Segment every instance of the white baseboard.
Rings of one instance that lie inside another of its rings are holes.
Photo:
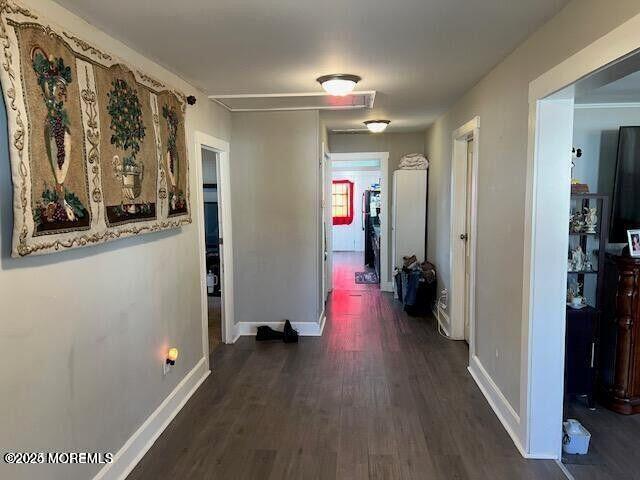
[[[568,480],[575,480],[575,478],[567,468],[562,462],[561,460],[556,459],[555,461],[558,466]]]
[[[388,282],[382,281],[380,283],[380,290],[386,292],[393,292],[394,290],[393,286],[393,282],[389,281]]]
[[[530,458],[523,446],[519,437],[520,427],[520,418],[501,391],[483,367],[478,357],[474,355],[471,359],[468,369],[482,393],[507,432],[510,436],[518,450],[524,458]]]
[[[297,330],[300,336],[321,336],[325,325],[326,317],[323,311],[317,322],[291,322],[292,327]],[[236,332],[237,336],[253,336],[256,334],[258,326],[268,326],[275,330],[282,330],[284,326],[284,321],[280,322],[238,322],[236,325]]]
[[[318,321],[319,329],[319,335],[317,336],[322,336],[322,335],[326,321],[326,311],[324,308],[321,313]]]
[[[235,325],[234,326],[234,336],[232,342],[232,344],[236,342],[241,336],[240,332],[239,334],[239,329],[237,324]]]
[[[206,359],[203,357],[196,365],[180,382],[158,407],[134,433],[125,443],[114,456],[113,462],[104,466],[92,480],[124,480],[138,463],[177,414],[210,373]]]

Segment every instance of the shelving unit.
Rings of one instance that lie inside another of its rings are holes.
[[[577,283],[584,285],[581,292],[589,305],[598,310],[602,301],[602,290],[605,259],[605,252],[609,226],[609,199],[608,195],[584,193],[586,194],[571,194],[571,207],[573,212],[582,211],[586,208],[597,208],[598,222],[595,232],[579,232],[569,231],[569,244],[571,249],[579,245],[588,257],[592,256],[595,260],[592,264],[594,269],[585,271],[567,271],[570,276],[577,275]],[[585,275],[596,275],[594,291],[590,292],[585,283]]]
[[[578,310],[567,305],[566,325],[565,396],[586,396],[589,407],[594,407],[595,382],[597,365],[597,351],[598,347],[597,336],[600,322],[604,279],[606,246],[609,228],[609,197],[605,195],[584,193],[571,195],[571,212],[582,212],[586,208],[597,208],[598,221],[594,232],[569,231],[569,246],[571,251],[579,245],[592,265],[592,270],[568,271],[568,289],[571,284],[581,285],[579,292],[585,299],[587,306]]]

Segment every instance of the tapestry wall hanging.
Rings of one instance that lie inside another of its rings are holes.
[[[190,221],[188,181],[188,163],[185,134],[185,96],[167,87],[65,30],[45,22],[40,15],[15,2],[0,0],[0,43],[3,50],[0,75],[7,113],[14,198],[13,256],[40,254],[91,245],[129,236],[178,227]]]

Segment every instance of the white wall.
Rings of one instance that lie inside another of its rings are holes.
[[[75,451],[116,452],[159,405],[202,357],[201,306],[196,223],[180,229],[120,240],[101,245],[31,258],[11,259],[12,201],[7,142],[6,117],[3,104],[0,114],[0,346],[5,365],[0,376],[0,451]],[[197,106],[188,107],[186,118],[188,157],[193,160],[194,131],[199,130],[224,139],[230,138],[230,116],[194,88],[166,70],[92,27],[51,1],[31,0],[28,4],[82,38],[93,41],[105,51],[116,54],[151,75],[197,97]],[[16,480],[84,480],[94,477],[100,465],[72,465],[12,467],[0,461],[0,478]],[[180,359],[168,376],[162,377],[162,363],[168,344],[180,348]],[[191,190],[196,187],[193,162],[191,168]]]
[[[522,320],[525,191],[528,126],[528,94],[529,82],[636,14],[640,11],[640,4],[635,0],[574,0],[555,17],[535,33],[458,100],[426,133],[426,149],[430,159],[429,198],[428,257],[434,260],[438,269],[440,285],[449,288],[451,151],[453,131],[478,114],[480,118],[478,209],[476,320],[476,353],[487,374],[516,413],[520,413],[520,380]],[[450,298],[457,293],[450,291]]]
[[[369,189],[371,185],[380,182],[380,173],[376,171],[333,171],[333,180],[348,180],[354,183],[354,197],[353,201],[354,211],[354,218],[352,223],[348,225],[333,225],[333,230],[332,234],[334,251],[364,251],[364,239],[362,203],[362,196],[365,190]]]
[[[235,322],[276,322],[288,319],[293,322],[317,322],[321,309],[321,296],[319,254],[320,248],[320,215],[319,116],[317,111],[294,112],[252,112],[232,114],[231,167],[234,249]]]
[[[640,126],[640,105],[632,107],[619,107],[598,105],[596,109],[592,106],[588,108],[577,106],[574,115],[574,147],[582,149],[583,155],[575,161],[576,166],[573,173],[574,178],[588,184],[591,192],[605,193],[612,196],[615,179],[615,172],[617,156],[618,134],[620,126]]]
[[[202,179],[204,184],[217,184],[217,156],[216,152],[214,152],[205,148],[206,149],[202,149]]]
[[[213,184],[217,185],[217,153],[203,147],[202,152],[202,180],[203,184]],[[218,202],[218,192],[217,188],[207,188],[204,192],[203,198],[204,202]],[[204,188],[201,185],[200,188]]]

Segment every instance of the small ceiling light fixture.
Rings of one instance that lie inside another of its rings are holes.
[[[345,96],[352,92],[357,84],[361,79],[359,76],[350,74],[332,74],[319,77],[317,81],[328,94],[335,96]]]
[[[380,133],[384,131],[391,122],[388,120],[370,120],[363,122],[370,132],[375,133]]]

